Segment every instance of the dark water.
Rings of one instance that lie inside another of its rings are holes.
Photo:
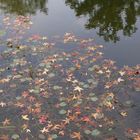
[[[30,1],[20,0],[13,0],[15,1],[7,0],[0,0],[1,15],[7,14],[14,15],[31,15],[32,19],[34,23],[31,29],[27,34],[39,34],[46,35],[50,37],[58,35],[63,35],[67,32],[71,32],[75,34],[80,37],[86,37],[84,38],[93,37],[96,43],[106,46],[105,53],[105,58],[110,58],[116,61],[119,66],[125,65],[130,65],[132,66],[138,64],[140,61],[140,43],[139,39],[140,33],[140,1],[138,0],[129,1],[121,0],[109,0],[107,1],[91,0],[38,0],[40,1],[34,0]]]
[[[74,132],[78,132],[82,135],[76,139],[80,140],[90,140],[93,138],[97,140],[123,140],[135,140],[139,137],[137,132],[140,127],[140,98],[139,94],[140,90],[140,66],[134,66],[140,63],[140,0],[101,0],[13,0],[0,0],[0,28],[3,29],[3,18],[8,15],[13,18],[19,15],[30,16],[33,23],[30,30],[26,32],[20,46],[8,48],[5,44],[0,46],[0,126],[0,140],[12,140],[10,139],[33,140],[46,139],[50,140],[54,139],[67,140],[76,138]],[[31,35],[36,35],[47,36],[51,42],[54,38],[59,40],[54,48],[52,44],[46,47],[44,39],[37,39],[37,41],[26,42]],[[68,31],[76,36],[77,42],[65,43],[59,42]],[[94,38],[93,43],[88,40],[85,48],[80,38]],[[135,67],[127,67],[123,69],[124,64]],[[4,122],[5,118],[9,118],[9,122]],[[104,62],[104,58],[112,59]],[[118,63],[115,64],[110,60],[114,60]],[[49,132],[42,132],[47,128]],[[100,50],[104,53],[103,59]],[[103,48],[95,44],[103,45]],[[82,92],[75,88],[81,88]],[[68,118],[71,122],[66,122]],[[94,120],[97,125],[95,127]],[[24,46],[25,41],[27,44]],[[9,137],[4,139],[5,136]],[[93,60],[97,59],[97,62]],[[88,47],[93,45],[93,47]]]

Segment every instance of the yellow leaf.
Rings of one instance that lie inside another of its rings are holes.
[[[71,136],[71,138],[75,138],[76,139],[81,140],[81,136],[80,132],[73,132]]]
[[[28,115],[22,115],[22,119],[25,120],[29,120]]]

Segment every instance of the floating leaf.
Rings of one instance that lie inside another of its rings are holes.
[[[0,36],[4,36],[6,33],[4,30],[0,30]]]
[[[59,86],[53,86],[54,91],[55,90],[58,90],[62,88]]]
[[[88,84],[84,84],[83,87],[84,88],[89,88],[89,85]]]
[[[95,96],[95,93],[90,93],[89,96]]]
[[[62,97],[58,100],[63,101],[67,98],[63,97]]]
[[[72,67],[70,69],[71,71],[75,71],[76,68]]]
[[[93,71],[94,70],[91,66],[89,69],[88,67],[88,71]]]
[[[61,102],[59,105],[63,107],[67,105],[65,102]]]
[[[109,128],[108,131],[112,131],[112,128]]]
[[[19,100],[23,97],[20,96],[17,96],[16,99]]]
[[[90,97],[91,101],[95,102],[99,99],[96,97],[91,97],[91,99]]]
[[[55,74],[54,73],[50,73],[49,75],[48,73],[48,77],[51,78],[55,76]]]
[[[28,121],[29,120],[28,115],[22,115],[22,119]]]
[[[15,140],[19,139],[21,137],[17,134],[13,134],[11,138]]]
[[[87,83],[90,83],[95,82],[93,81],[95,80],[91,79],[86,80],[89,82]]]
[[[60,110],[59,113],[60,114],[62,115],[67,113],[67,111],[65,110]]]
[[[127,107],[132,107],[134,105],[133,101],[129,100],[127,101],[123,104]]]
[[[51,63],[47,63],[45,66],[47,67],[45,68],[50,68],[51,67]]]
[[[45,135],[41,134],[40,133],[38,137],[43,140],[44,139],[46,138]]]
[[[92,136],[96,136],[100,135],[101,132],[97,129],[96,129],[92,131],[91,134]]]
[[[36,90],[38,89],[34,90],[34,92],[35,94],[39,94],[40,92],[40,90]]]
[[[52,139],[56,139],[58,137],[57,134],[52,134],[51,137]]]
[[[40,63],[39,65],[40,67],[44,67],[45,65],[45,63]]]
[[[92,133],[91,132],[90,130],[85,130],[84,133],[88,135]]]

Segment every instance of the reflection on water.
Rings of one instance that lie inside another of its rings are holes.
[[[131,65],[129,66],[135,65],[139,63],[140,56],[139,54],[140,50],[139,43],[140,29],[139,31],[140,23],[140,0],[127,1],[113,0],[114,1],[108,0],[107,2],[95,0],[94,1],[90,0],[30,0],[0,0],[0,11],[5,14],[7,13],[11,15],[30,15],[34,24],[31,29],[26,35],[26,37],[33,34],[37,34],[44,35],[50,37],[57,35],[61,36],[68,32],[74,33],[74,34],[84,38],[89,38],[94,37],[97,44],[101,44],[109,47],[105,51],[105,57],[110,58],[118,62],[119,66],[127,65]],[[2,24],[3,13],[0,17]]]
[[[124,36],[130,36],[134,33],[135,33],[137,29],[135,23],[136,25],[137,16],[139,16],[140,14],[140,0],[127,1],[125,0],[110,0],[106,1],[94,0],[66,0],[66,4],[70,5],[71,9],[74,9],[76,16],[81,17],[79,16],[84,16],[88,17],[88,20],[85,26],[87,29],[98,28],[98,35],[103,37],[105,41],[111,41],[115,42],[119,40],[119,31],[122,31]]]
[[[85,26],[86,29],[98,29],[98,35],[104,38],[105,41],[109,41],[116,42],[120,40],[120,35],[118,35],[122,32],[124,36],[130,36],[134,33],[135,33],[137,29],[136,24],[137,18],[140,14],[140,0],[127,1],[123,0],[113,0],[106,1],[94,0],[65,0],[66,5],[69,5],[71,9],[74,9],[76,16],[80,17],[83,16],[87,17],[87,22]],[[48,2],[48,0],[13,0],[15,1],[9,0],[0,0],[0,8],[4,13],[8,13],[12,14],[21,15],[35,14],[39,10],[47,14],[47,10],[48,11],[46,6]]]
[[[45,13],[46,14],[47,14],[47,10],[46,6],[47,0],[0,0],[0,9],[6,13],[20,15],[35,14],[36,14],[37,10],[39,10]]]

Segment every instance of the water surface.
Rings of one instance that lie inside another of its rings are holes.
[[[89,140],[93,139],[100,140],[104,139],[107,140],[137,140],[140,136],[139,132],[140,124],[140,102],[140,98],[139,94],[140,90],[140,66],[138,65],[140,61],[140,45],[139,41],[140,31],[140,0],[129,1],[121,0],[110,0],[106,1],[92,0],[4,0],[0,0],[0,29],[0,44],[0,129],[0,139],[5,140],[13,139],[30,140],[43,139],[54,140],[52,139],[69,140],[73,139],[82,140]],[[128,64],[131,67],[123,67]],[[7,39],[12,37],[12,40]]]
[[[81,1],[79,0],[74,0],[76,1],[70,0],[57,0],[26,1],[22,0],[22,1],[17,0],[13,1],[7,0],[0,0],[1,10],[2,15],[6,14],[15,15],[31,15],[33,20],[34,24],[32,28],[27,34],[39,34],[46,35],[50,37],[58,35],[62,36],[67,32],[72,32],[78,36],[87,38],[92,37],[94,38],[96,43],[106,46],[105,53],[105,57],[114,59],[120,66],[124,65],[135,65],[139,63],[140,57],[139,53],[140,49],[139,45],[140,45],[139,39],[140,31],[139,29],[140,25],[140,0],[129,1],[113,0],[115,1],[108,0],[110,1],[102,1],[94,0],[96,1],[88,0]]]

